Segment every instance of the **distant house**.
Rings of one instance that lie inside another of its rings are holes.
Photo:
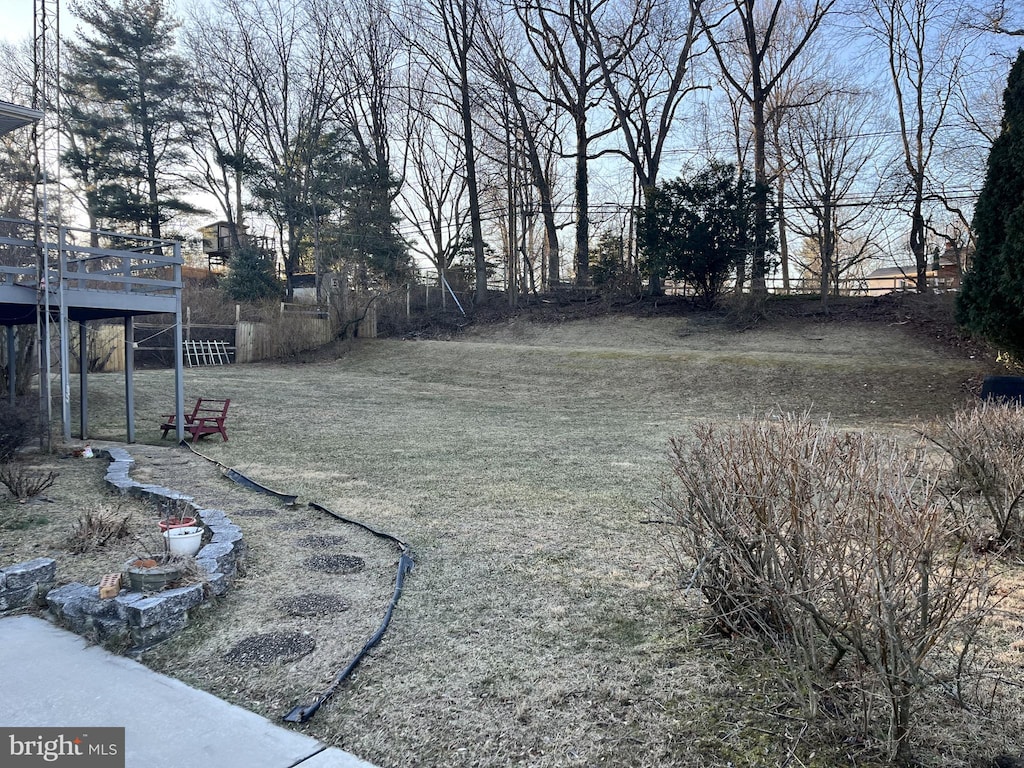
[[[912,265],[876,269],[863,279],[865,285],[863,295],[878,296],[903,291],[917,291],[917,267]],[[930,264],[926,272],[927,285],[935,292],[955,291],[959,289],[961,280],[961,271],[958,259],[947,250],[935,263]]]
[[[235,239],[232,235],[232,226],[229,222],[218,221],[198,229],[202,237],[203,251],[207,258],[208,267],[211,272],[222,271],[228,266],[231,256],[235,249]],[[273,253],[271,238],[249,235],[247,225],[238,225],[238,241],[243,246],[252,246],[263,252]]]

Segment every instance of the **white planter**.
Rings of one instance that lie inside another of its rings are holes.
[[[180,528],[173,528],[163,533],[167,543],[169,553],[173,555],[190,556],[195,555],[202,546],[203,527],[182,527]]]

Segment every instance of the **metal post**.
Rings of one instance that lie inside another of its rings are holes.
[[[447,280],[442,274],[442,278],[444,282],[444,286],[447,288],[460,311],[465,317],[466,313],[462,305],[451,286]]]
[[[66,242],[66,230],[62,226],[59,230],[58,267],[58,300],[60,351],[60,380],[62,429],[64,441],[69,441],[71,437],[70,389],[70,346],[68,312],[64,287],[65,280]]]
[[[134,405],[134,324],[132,315],[125,315],[124,322],[125,368],[126,429],[126,441],[130,444],[135,442]]]
[[[181,270],[181,242],[175,241],[173,245],[175,261],[174,272],[176,303],[176,313],[174,331],[175,399],[175,416],[176,438],[179,443],[184,439],[184,386],[183,363],[183,345],[181,315],[181,283],[182,279]]]
[[[14,406],[16,401],[17,359],[16,339],[15,328],[12,324],[6,327],[7,350],[8,397],[10,406]]]
[[[79,325],[79,361],[80,393],[80,436],[82,440],[88,439],[88,352],[87,323],[82,321]]]
[[[40,390],[42,401],[42,416],[44,420],[44,427],[41,434],[44,449],[48,451],[52,446],[52,388],[51,373],[52,369],[50,299],[50,244],[47,240],[44,228],[41,249],[42,253],[39,290],[42,295],[40,302],[42,311],[40,321],[40,345],[41,353]]]

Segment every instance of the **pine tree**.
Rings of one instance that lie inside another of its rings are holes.
[[[965,275],[957,303],[957,321],[966,328],[986,338],[1002,351],[1024,361],[1024,50],[1021,50],[1011,70],[1004,96],[1004,113],[1001,131],[990,151],[985,181],[976,206],[973,226],[976,238],[976,249],[970,269]]]
[[[362,261],[379,274],[390,284],[397,284],[410,278],[413,271],[406,242],[399,235],[397,229],[398,220],[391,207],[392,193],[395,185],[386,168],[365,167],[353,162],[353,171],[350,177],[350,184],[339,199],[343,214],[343,241],[347,246],[350,256]]]
[[[273,255],[252,247],[244,246],[235,252],[231,258],[229,272],[222,287],[231,299],[237,301],[260,301],[268,299],[279,299],[282,294],[282,286],[276,275]]]
[[[64,162],[81,184],[91,219],[98,222],[126,223],[155,237],[161,237],[162,224],[176,211],[191,211],[191,207],[178,194],[180,187],[168,170],[183,159],[187,71],[186,63],[173,51],[178,23],[171,17],[167,0],[90,0],[74,7],[77,16],[89,27],[79,32],[79,40],[68,43],[69,68],[64,77],[66,92],[66,125],[70,148],[64,155]]]

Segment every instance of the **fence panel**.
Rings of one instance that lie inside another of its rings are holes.
[[[119,372],[125,369],[124,327],[118,325],[88,326],[87,336],[88,372]],[[69,347],[70,352],[69,369],[71,373],[78,373],[80,369],[79,350],[79,336],[81,325],[73,322],[70,326]]]
[[[333,324],[329,318],[308,317],[282,317],[279,322],[263,323],[247,321],[239,321],[236,327],[236,361],[240,363],[257,361],[308,350],[331,342],[334,338],[336,331]]]

